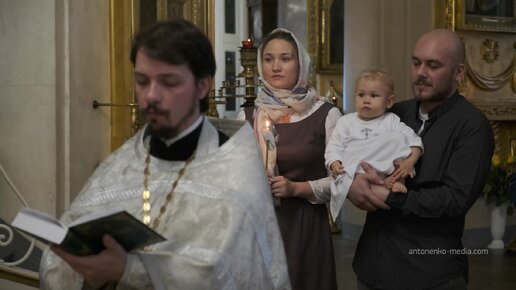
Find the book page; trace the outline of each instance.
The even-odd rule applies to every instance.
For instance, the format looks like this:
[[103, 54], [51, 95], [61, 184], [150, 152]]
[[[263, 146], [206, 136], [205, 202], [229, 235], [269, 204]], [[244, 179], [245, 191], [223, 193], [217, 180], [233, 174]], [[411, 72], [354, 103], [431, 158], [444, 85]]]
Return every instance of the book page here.
[[61, 243], [67, 232], [69, 230], [53, 217], [45, 213], [28, 208], [23, 208], [17, 215], [11, 224], [14, 227], [35, 237], [51, 243], [57, 244]]

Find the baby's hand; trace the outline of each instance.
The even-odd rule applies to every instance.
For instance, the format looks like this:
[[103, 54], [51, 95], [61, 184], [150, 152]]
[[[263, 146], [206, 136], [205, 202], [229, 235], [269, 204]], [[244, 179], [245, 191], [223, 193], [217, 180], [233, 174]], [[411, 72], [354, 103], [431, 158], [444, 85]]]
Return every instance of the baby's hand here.
[[412, 163], [410, 162], [406, 162], [406, 160], [399, 163], [399, 167], [394, 171], [393, 176], [397, 179], [401, 178], [405, 178], [409, 175], [412, 179], [415, 175], [414, 172], [414, 167]]
[[339, 175], [343, 173], [344, 173], [344, 168], [341, 162], [339, 161], [334, 161], [330, 166], [331, 171], [333, 178], [335, 178]]

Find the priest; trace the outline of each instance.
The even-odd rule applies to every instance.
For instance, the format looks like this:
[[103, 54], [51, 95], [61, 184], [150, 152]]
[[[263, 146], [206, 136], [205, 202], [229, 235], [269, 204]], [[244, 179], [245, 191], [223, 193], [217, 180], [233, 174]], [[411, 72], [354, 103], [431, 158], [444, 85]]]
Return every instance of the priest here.
[[[69, 223], [82, 216], [114, 207], [125, 209], [165, 237], [166, 241], [127, 253], [110, 235], [103, 236], [104, 250], [97, 255], [87, 256], [74, 256], [54, 245], [44, 253], [40, 271], [42, 289], [290, 289], [285, 256], [266, 175], [251, 128], [243, 122], [211, 122], [202, 114], [207, 108], [209, 90], [216, 67], [211, 44], [201, 31], [184, 19], [155, 24], [139, 32], [133, 40], [131, 55], [138, 106], [146, 120], [146, 127], [105, 160], [95, 171], [83, 189], [61, 218], [64, 223]], [[215, 128], [218, 123], [225, 125], [223, 130]]]

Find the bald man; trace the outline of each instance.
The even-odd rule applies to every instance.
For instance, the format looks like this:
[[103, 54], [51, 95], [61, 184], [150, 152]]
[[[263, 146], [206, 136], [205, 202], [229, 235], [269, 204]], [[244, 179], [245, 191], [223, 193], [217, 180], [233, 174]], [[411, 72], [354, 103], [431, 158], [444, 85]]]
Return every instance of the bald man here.
[[356, 177], [347, 196], [355, 206], [368, 211], [365, 225], [356, 250], [353, 267], [357, 277], [358, 289], [467, 289], [468, 269], [467, 253], [469, 249], [464, 249], [462, 243], [465, 215], [481, 193], [490, 167], [490, 160], [495, 146], [492, 130], [486, 117], [457, 92], [457, 84], [465, 72], [465, 49], [459, 37], [451, 30], [439, 29], [425, 33], [417, 42], [412, 57], [411, 74], [414, 99], [397, 103], [391, 110], [397, 115], [422, 138], [426, 150], [415, 166], [417, 176], [407, 180], [407, 194], [390, 192], [382, 186], [379, 177], [371, 171]]

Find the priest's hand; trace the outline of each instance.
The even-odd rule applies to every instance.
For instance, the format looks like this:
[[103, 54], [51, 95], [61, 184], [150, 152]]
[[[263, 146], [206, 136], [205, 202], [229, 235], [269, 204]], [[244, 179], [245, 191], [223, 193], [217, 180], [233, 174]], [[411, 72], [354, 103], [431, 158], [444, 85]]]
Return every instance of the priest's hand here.
[[354, 205], [361, 209], [369, 211], [374, 211], [378, 209], [389, 209], [389, 206], [385, 202], [390, 191], [383, 186], [383, 180], [369, 164], [365, 162], [361, 162], [361, 165], [365, 172], [365, 173], [356, 174], [354, 179], [350, 187], [347, 197]]
[[85, 256], [76, 256], [71, 254], [56, 246], [52, 246], [51, 250], [62, 259], [66, 262], [77, 272], [82, 275], [85, 281], [92, 285], [103, 285], [108, 282], [120, 280], [126, 267], [127, 258], [127, 254], [124, 248], [114, 239], [108, 235], [104, 235], [103, 242], [105, 249], [97, 255]]

